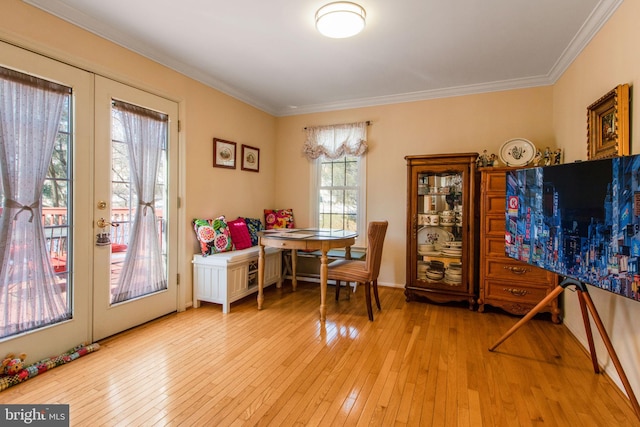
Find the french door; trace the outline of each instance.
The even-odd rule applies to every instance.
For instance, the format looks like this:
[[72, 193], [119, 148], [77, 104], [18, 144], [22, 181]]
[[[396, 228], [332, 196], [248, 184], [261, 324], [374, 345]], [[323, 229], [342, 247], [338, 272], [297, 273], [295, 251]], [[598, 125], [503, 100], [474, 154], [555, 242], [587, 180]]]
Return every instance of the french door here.
[[176, 229], [177, 203], [177, 116], [177, 103], [96, 75], [95, 82], [96, 104], [96, 117], [108, 117], [110, 120], [96, 120], [93, 215], [94, 219], [94, 258], [93, 339], [100, 339], [177, 310], [177, 267], [175, 245], [177, 233]]
[[[46, 245], [55, 274], [57, 285], [61, 289], [67, 309], [71, 311], [69, 319], [38, 328], [0, 338], [0, 354], [15, 353], [26, 353], [29, 361], [35, 361], [67, 350], [85, 341], [91, 341], [91, 303], [92, 287], [91, 276], [92, 262], [91, 255], [92, 249], [91, 240], [92, 218], [86, 213], [91, 211], [91, 173], [90, 161], [92, 157], [94, 116], [93, 111], [93, 74], [35, 54], [6, 43], [0, 42], [0, 65], [11, 70], [65, 86], [71, 89], [63, 111], [58, 139], [65, 141], [62, 148], [53, 150], [60, 156], [58, 167], [62, 164], [54, 181], [49, 174], [40, 203], [41, 218], [33, 218], [33, 222], [42, 221], [45, 233]], [[12, 294], [12, 290], [24, 285], [27, 276], [23, 274], [23, 279], [4, 277], [0, 286], [5, 296], [0, 304], [0, 310], [4, 318], [10, 318], [15, 311], [25, 312], [35, 305], [25, 303], [37, 289], [27, 288], [22, 297]], [[61, 195], [54, 197], [51, 190], [56, 188]], [[20, 248], [12, 246], [11, 252]], [[2, 215], [6, 215], [7, 210], [3, 209]], [[4, 205], [7, 197], [3, 193]], [[8, 245], [17, 245], [14, 241]], [[28, 324], [28, 319], [21, 323]]]
[[[95, 341], [177, 310], [177, 172], [178, 158], [177, 107], [176, 103], [124, 85], [0, 41], [0, 67], [69, 89], [69, 94], [65, 100], [54, 151], [40, 202], [17, 200], [22, 208], [17, 218], [23, 222], [28, 221], [30, 212], [36, 213], [32, 223], [42, 222], [44, 240], [30, 245], [43, 244], [44, 269], [54, 276], [55, 294], [68, 314], [60, 320], [0, 336], [0, 354], [27, 353], [29, 363], [62, 352], [82, 343]], [[42, 261], [15, 257], [22, 247], [8, 247], [5, 258], [22, 264], [23, 276], [5, 273], [0, 284], [0, 330], [10, 330], [15, 314], [35, 310], [39, 303], [19, 304], [20, 299], [30, 299], [36, 290], [28, 287], [30, 263]], [[1, 195], [0, 220], [16, 217], [16, 202], [3, 191]], [[135, 161], [141, 153], [131, 148], [144, 145], [146, 140], [156, 141], [156, 150], [146, 150], [141, 164]], [[153, 130], [151, 138], [138, 138], [134, 126], [150, 123]], [[156, 173], [139, 173], [146, 168], [148, 155], [154, 155]], [[134, 111], [133, 126], [123, 133], [122, 116], [131, 118], [130, 111]], [[140, 277], [154, 278], [146, 283]], [[114, 112], [114, 105], [119, 106], [120, 112]]]

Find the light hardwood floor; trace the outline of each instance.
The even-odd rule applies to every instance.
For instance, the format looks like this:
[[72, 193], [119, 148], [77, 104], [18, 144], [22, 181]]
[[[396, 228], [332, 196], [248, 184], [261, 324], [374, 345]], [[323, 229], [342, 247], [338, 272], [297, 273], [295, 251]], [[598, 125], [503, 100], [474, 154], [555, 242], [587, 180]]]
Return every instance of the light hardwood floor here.
[[487, 350], [518, 319], [498, 312], [476, 313], [464, 307], [442, 306], [416, 302], [406, 303], [401, 289], [380, 288], [382, 313], [374, 309], [375, 322], [368, 321], [362, 288], [348, 300], [344, 291], [336, 304], [330, 286], [326, 324], [319, 323], [319, 290], [317, 284], [299, 283], [297, 293], [286, 283], [281, 291], [272, 286], [265, 291], [265, 309], [258, 312], [255, 295], [233, 304], [230, 314], [222, 315], [220, 305], [208, 304], [163, 318], [100, 342], [102, 349], [1, 392], [0, 403], [70, 403], [71, 426], [158, 426], [290, 425], [473, 426], [640, 426], [626, 398], [605, 375], [594, 375], [588, 356], [564, 326], [534, 318], [493, 352]]

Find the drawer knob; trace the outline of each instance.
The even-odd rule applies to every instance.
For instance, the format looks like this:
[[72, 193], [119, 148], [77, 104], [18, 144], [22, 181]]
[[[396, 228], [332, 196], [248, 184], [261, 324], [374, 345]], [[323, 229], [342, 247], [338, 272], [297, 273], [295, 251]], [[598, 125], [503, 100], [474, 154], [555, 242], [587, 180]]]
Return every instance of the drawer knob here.
[[512, 294], [516, 296], [524, 296], [528, 294], [529, 293], [528, 291], [524, 289], [510, 288], [504, 288], [503, 290]]
[[530, 271], [530, 269], [528, 268], [520, 267], [508, 266], [504, 266], [503, 268], [510, 271], [515, 274], [524, 274]]

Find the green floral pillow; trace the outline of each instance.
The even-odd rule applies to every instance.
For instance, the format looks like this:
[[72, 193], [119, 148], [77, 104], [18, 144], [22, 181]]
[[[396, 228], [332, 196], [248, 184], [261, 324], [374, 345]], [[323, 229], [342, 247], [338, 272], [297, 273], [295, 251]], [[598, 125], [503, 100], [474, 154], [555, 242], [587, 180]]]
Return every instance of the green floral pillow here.
[[229, 229], [224, 216], [213, 219], [194, 219], [193, 222], [195, 234], [200, 244], [201, 252], [204, 257], [212, 254], [229, 251], [233, 250], [233, 245]]

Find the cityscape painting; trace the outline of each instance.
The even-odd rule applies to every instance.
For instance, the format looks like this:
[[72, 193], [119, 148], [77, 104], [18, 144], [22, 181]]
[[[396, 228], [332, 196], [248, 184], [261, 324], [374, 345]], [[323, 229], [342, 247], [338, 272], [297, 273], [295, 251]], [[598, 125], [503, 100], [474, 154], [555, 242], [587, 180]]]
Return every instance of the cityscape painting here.
[[559, 274], [615, 293], [639, 301], [640, 275], [638, 268], [638, 261], [640, 257], [640, 155], [636, 155], [550, 166], [507, 171], [506, 198], [505, 252], [508, 256]]

